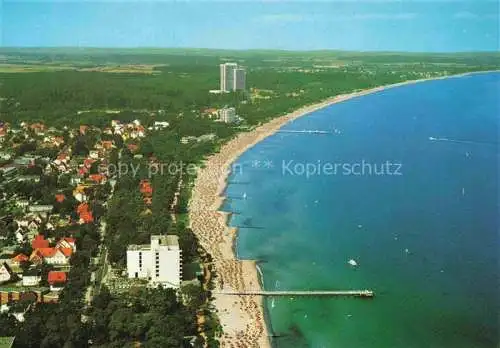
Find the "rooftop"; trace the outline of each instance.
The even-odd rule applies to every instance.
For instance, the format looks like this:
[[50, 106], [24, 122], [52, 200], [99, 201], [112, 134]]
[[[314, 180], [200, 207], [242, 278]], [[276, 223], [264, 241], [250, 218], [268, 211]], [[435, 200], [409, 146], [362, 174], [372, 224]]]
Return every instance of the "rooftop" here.
[[[160, 246], [163, 246], [179, 248], [178, 236], [174, 235], [152, 235], [151, 238], [151, 243], [157, 242]], [[143, 244], [141, 245], [129, 245], [127, 249], [127, 250], [132, 251], [144, 251], [152, 249], [150, 244]]]

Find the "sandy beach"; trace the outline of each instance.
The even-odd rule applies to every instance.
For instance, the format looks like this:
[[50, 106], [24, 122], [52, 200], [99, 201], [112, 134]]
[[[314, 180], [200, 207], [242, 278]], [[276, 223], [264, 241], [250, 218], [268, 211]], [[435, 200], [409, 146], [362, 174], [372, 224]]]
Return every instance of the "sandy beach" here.
[[[216, 276], [215, 281], [214, 302], [224, 333], [220, 340], [222, 347], [244, 348], [249, 347], [271, 347], [270, 339], [265, 322], [261, 296], [240, 296], [224, 294], [224, 292], [252, 290], [260, 289], [258, 273], [254, 262], [237, 260], [233, 250], [233, 245], [237, 231], [227, 226], [227, 213], [220, 212], [219, 209], [224, 199], [222, 195], [224, 190], [231, 165], [241, 154], [278, 130], [285, 124], [304, 115], [330, 105], [360, 96], [403, 85], [421, 82], [429, 79], [404, 82], [337, 96], [328, 99], [317, 104], [306, 106], [286, 115], [278, 117], [260, 126], [249, 132], [241, 133], [222, 147], [220, 152], [211, 156], [206, 160], [205, 165], [198, 173], [189, 207], [190, 226], [207, 252], [211, 254]], [[447, 78], [448, 76], [435, 79]]]

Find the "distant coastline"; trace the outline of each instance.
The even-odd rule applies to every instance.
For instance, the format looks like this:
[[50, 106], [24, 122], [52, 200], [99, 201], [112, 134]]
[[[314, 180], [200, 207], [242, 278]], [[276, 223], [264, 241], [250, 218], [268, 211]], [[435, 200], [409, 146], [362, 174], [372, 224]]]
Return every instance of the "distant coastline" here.
[[220, 340], [222, 347], [271, 347], [270, 334], [266, 325], [262, 299], [258, 296], [242, 296], [226, 295], [220, 292], [227, 291], [258, 290], [261, 286], [255, 261], [238, 260], [234, 249], [237, 230], [227, 226], [229, 214], [219, 210], [224, 200], [223, 193], [227, 184], [230, 166], [245, 152], [261, 141], [277, 132], [286, 123], [328, 106], [358, 97], [393, 88], [427, 81], [461, 77], [477, 74], [500, 72], [499, 70], [474, 72], [401, 82], [336, 96], [314, 104], [305, 106], [283, 116], [278, 117], [257, 127], [251, 131], [239, 134], [223, 146], [220, 151], [207, 159], [204, 168], [198, 173], [189, 207], [189, 215], [191, 227], [205, 249], [212, 256], [216, 277], [216, 288], [214, 292], [214, 302], [223, 330], [223, 335]]

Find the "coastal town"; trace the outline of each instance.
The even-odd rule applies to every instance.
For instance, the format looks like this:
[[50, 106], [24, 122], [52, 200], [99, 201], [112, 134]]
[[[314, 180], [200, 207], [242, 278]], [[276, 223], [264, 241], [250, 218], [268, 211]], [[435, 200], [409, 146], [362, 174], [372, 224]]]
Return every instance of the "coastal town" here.
[[[106, 207], [117, 182], [117, 173], [111, 176], [106, 168], [122, 156], [131, 156], [139, 161], [143, 156], [136, 153], [147, 132], [169, 126], [167, 122], [157, 122], [148, 130], [137, 120], [130, 123], [122, 123], [116, 120], [104, 129], [82, 125], [75, 129], [50, 127], [42, 123], [30, 123], [22, 122], [18, 125], [0, 122], [0, 184], [2, 195], [0, 210], [0, 298], [1, 312], [6, 313], [22, 324], [39, 304], [55, 304], [69, 299], [63, 296], [81, 296], [84, 309], [92, 306], [92, 301], [108, 278], [109, 287], [121, 292], [134, 286], [161, 286], [179, 289], [183, 278], [181, 256], [177, 236], [152, 236], [152, 241], [160, 242], [165, 239], [164, 246], [153, 248], [157, 258], [143, 268], [142, 260], [135, 266], [132, 250], [143, 250], [139, 257], [145, 254], [145, 249], [134, 245], [129, 246], [127, 254], [128, 278], [125, 272], [114, 272], [107, 259], [107, 252], [104, 244]], [[152, 204], [153, 188], [149, 179], [141, 179], [136, 191], [142, 195], [144, 214], [151, 214], [149, 208]], [[201, 285], [196, 275], [188, 283]], [[90, 318], [82, 313], [81, 321], [85, 322]], [[140, 276], [134, 269], [140, 267]], [[202, 272], [197, 270], [197, 275], [201, 278]], [[65, 291], [65, 287], [72, 287], [71, 291]]]
[[[11, 83], [12, 90], [1, 97], [3, 108], [0, 119], [0, 342], [20, 347], [107, 346], [202, 347], [269, 347], [275, 334], [266, 323], [262, 288], [256, 260], [241, 260], [235, 254], [236, 229], [227, 226], [231, 213], [221, 211], [230, 165], [245, 151], [280, 129], [284, 124], [329, 105], [413, 82], [484, 69], [489, 66], [458, 67], [451, 65], [422, 67], [416, 72], [408, 68], [364, 65], [352, 62], [329, 66], [316, 63], [298, 68], [303, 60], [291, 61], [288, 68], [281, 63], [265, 71], [263, 61], [253, 62], [249, 59], [209, 59], [205, 66], [187, 66], [175, 56], [168, 56], [173, 67], [152, 67], [158, 72], [150, 75], [128, 71], [122, 81], [116, 77], [123, 73], [64, 71], [55, 85], [50, 72], [40, 72], [32, 78], [40, 82], [35, 88], [24, 88], [32, 82], [24, 76]], [[75, 87], [81, 75], [86, 74], [85, 87]], [[326, 76], [339, 83], [317, 82], [320, 76]], [[373, 293], [362, 290], [360, 296], [372, 297]]]
[[[148, 170], [141, 173], [133, 172], [132, 179], [137, 182], [136, 190], [141, 200], [140, 217], [153, 216], [154, 180], [151, 172], [165, 174], [157, 170], [161, 165], [155, 154], [142, 151], [143, 141], [151, 134], [160, 133], [169, 127], [169, 122], [161, 120], [144, 125], [137, 119], [126, 122], [114, 118], [109, 124], [102, 127], [81, 124], [74, 128], [52, 126], [43, 122], [27, 122], [11, 123], [0, 121], [0, 185], [2, 194], [0, 208], [0, 297], [1, 313], [21, 325], [43, 304], [66, 306], [66, 302], [81, 302], [81, 323], [91, 323], [93, 302], [104, 287], [119, 297], [138, 288], [173, 288], [182, 302], [193, 301], [181, 288], [195, 287], [196, 301], [205, 301], [201, 293], [211, 287], [210, 270], [198, 260], [183, 260], [181, 247], [193, 247], [184, 243], [180, 245], [178, 234], [150, 234], [150, 244], [130, 244], [126, 246], [125, 262], [110, 261], [106, 236], [108, 227], [106, 221], [107, 211], [117, 186], [133, 167], [132, 162]], [[232, 65], [221, 64], [220, 94], [245, 89], [245, 70]], [[199, 117], [218, 123], [239, 124], [242, 120], [236, 113], [234, 107], [225, 106], [219, 109], [211, 107], [200, 110]], [[179, 147], [214, 141], [215, 134], [205, 134], [200, 136], [185, 135], [179, 139]], [[198, 322], [196, 331], [206, 340], [205, 315], [197, 309]], [[172, 201], [169, 208], [176, 212], [178, 201]], [[188, 340], [195, 345], [195, 335]], [[108, 111], [112, 116], [117, 112]], [[154, 113], [161, 115], [161, 110]]]

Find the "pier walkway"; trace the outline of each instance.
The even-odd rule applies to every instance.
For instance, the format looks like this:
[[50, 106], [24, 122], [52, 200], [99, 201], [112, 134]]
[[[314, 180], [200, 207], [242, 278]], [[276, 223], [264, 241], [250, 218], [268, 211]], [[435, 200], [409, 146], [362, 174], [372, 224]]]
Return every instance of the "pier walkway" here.
[[350, 297], [361, 297], [370, 298], [374, 297], [374, 292], [370, 290], [349, 290], [329, 291], [327, 290], [323, 291], [319, 290], [311, 291], [266, 291], [264, 290], [260, 291], [256, 290], [244, 291], [230, 291], [224, 290], [222, 291], [214, 291], [214, 294], [224, 295], [245, 296], [273, 296], [271, 297], [280, 296], [328, 296], [333, 297], [337, 296]]

